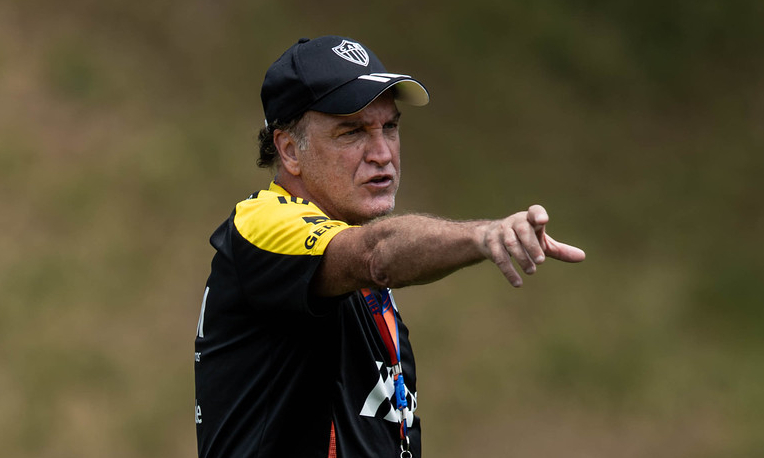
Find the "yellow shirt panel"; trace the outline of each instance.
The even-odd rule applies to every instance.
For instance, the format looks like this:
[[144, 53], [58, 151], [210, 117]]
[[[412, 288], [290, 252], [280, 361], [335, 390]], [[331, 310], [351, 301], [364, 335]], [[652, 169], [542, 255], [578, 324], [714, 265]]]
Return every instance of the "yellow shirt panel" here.
[[322, 255], [329, 242], [335, 235], [351, 226], [344, 222], [330, 219], [314, 204], [291, 195], [275, 183], [271, 183], [270, 188], [259, 192], [256, 198], [237, 203], [234, 224], [241, 235], [251, 243], [262, 250], [285, 255]]

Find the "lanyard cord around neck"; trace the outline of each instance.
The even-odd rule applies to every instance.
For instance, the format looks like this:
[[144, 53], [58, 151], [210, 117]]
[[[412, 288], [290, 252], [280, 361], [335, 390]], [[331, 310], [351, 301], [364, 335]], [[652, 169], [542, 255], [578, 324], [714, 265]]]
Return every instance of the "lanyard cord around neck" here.
[[406, 397], [404, 380], [400, 358], [400, 346], [397, 322], [389, 289], [380, 290], [381, 304], [370, 289], [362, 289], [361, 291], [372, 314], [380, 334], [384, 342], [391, 360], [395, 392], [395, 404], [399, 414], [401, 449], [401, 458], [408, 458], [412, 456], [409, 448], [410, 444], [407, 431], [407, 422], [406, 418], [409, 410]]

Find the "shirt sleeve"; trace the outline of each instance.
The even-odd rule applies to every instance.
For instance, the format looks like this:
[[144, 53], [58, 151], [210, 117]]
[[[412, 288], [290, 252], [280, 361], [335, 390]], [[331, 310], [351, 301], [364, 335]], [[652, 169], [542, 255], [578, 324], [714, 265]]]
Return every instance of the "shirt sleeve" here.
[[279, 196], [271, 198], [251, 199], [238, 203], [233, 219], [234, 232], [233, 237], [234, 257], [243, 292], [251, 306], [256, 307], [267, 313], [282, 313], [315, 314], [310, 305], [309, 285], [328, 244], [335, 235], [351, 226], [344, 222], [330, 219], [315, 206], [299, 198], [287, 196]]

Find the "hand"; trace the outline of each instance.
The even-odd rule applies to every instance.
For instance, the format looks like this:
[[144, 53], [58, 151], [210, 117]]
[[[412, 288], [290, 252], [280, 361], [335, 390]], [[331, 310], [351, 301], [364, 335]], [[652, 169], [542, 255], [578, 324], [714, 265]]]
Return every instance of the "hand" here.
[[484, 228], [482, 235], [481, 248], [486, 257], [494, 262], [513, 286], [518, 287], [522, 285], [523, 281], [512, 262], [512, 258], [525, 273], [530, 275], [536, 272], [537, 266], [545, 261], [546, 256], [566, 262], [582, 262], [585, 258], [585, 252], [577, 247], [558, 242], [546, 234], [546, 225], [550, 220], [543, 206], [533, 205], [527, 211], [516, 213], [504, 219], [489, 222]]

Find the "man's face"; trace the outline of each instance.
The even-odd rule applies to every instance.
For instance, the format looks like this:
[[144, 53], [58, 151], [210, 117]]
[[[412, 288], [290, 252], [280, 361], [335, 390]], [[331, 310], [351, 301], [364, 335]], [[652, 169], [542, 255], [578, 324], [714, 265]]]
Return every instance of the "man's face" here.
[[301, 179], [309, 195], [308, 199], [313, 201], [332, 218], [342, 220], [352, 224], [360, 224], [393, 211], [400, 178], [400, 145], [398, 127], [399, 114], [391, 92], [386, 92], [359, 113], [345, 116], [331, 115], [312, 111], [307, 113], [308, 118], [305, 133], [308, 140], [308, 149], [298, 152]]

